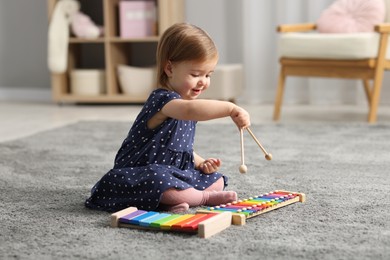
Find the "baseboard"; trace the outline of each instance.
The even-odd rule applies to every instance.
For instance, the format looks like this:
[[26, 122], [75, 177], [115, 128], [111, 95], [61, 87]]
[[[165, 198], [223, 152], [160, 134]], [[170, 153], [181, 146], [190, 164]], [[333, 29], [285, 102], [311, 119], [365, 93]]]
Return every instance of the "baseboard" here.
[[48, 103], [52, 101], [51, 92], [51, 90], [49, 89], [33, 87], [1, 87], [0, 85], [0, 101], [8, 101], [41, 102]]

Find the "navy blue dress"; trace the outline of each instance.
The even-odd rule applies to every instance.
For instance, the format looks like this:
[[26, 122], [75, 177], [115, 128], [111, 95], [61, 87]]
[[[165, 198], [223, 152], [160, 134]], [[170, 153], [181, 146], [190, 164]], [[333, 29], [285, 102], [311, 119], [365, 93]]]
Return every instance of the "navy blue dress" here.
[[86, 200], [85, 204], [87, 208], [99, 209], [111, 212], [116, 211], [132, 206], [146, 210], [157, 210], [162, 193], [168, 189], [173, 188], [181, 190], [187, 189], [192, 187], [198, 190], [204, 190], [223, 176], [226, 187], [228, 178], [217, 172], [212, 174], [204, 174], [200, 171], [195, 170], [193, 149], [196, 121], [186, 121], [169, 118], [160, 125], [154, 129], [148, 129], [147, 124], [148, 120], [159, 111], [171, 100], [182, 98], [178, 93], [162, 89], [155, 89], [148, 98], [116, 155], [114, 168], [107, 172], [94, 186], [91, 191], [91, 197]]

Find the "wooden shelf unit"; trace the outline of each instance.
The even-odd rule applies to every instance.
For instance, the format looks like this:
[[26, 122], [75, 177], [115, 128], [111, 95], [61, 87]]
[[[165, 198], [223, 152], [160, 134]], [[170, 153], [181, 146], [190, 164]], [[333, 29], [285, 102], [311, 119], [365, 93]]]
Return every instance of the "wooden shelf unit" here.
[[[146, 100], [143, 98], [135, 98], [131, 96], [123, 94], [120, 88], [117, 73], [117, 65], [124, 64], [131, 66], [144, 67], [155, 65], [155, 53], [159, 37], [164, 30], [174, 23], [184, 21], [184, 0], [151, 0], [156, 3], [157, 9], [157, 17], [156, 34], [158, 35], [142, 38], [121, 38], [119, 35], [119, 2], [124, 0], [79, 0], [81, 8], [80, 11], [91, 17], [96, 24], [103, 26], [104, 36], [94, 39], [89, 39], [79, 38], [69, 35], [68, 54], [68, 66], [65, 73], [51, 73], [51, 77], [52, 97], [55, 102], [62, 103], [142, 103]], [[70, 71], [74, 69], [103, 69], [105, 72], [105, 89], [104, 94], [93, 96], [76, 95], [71, 93], [70, 82]], [[48, 0], [48, 13], [49, 21], [56, 4], [59, 0]]]

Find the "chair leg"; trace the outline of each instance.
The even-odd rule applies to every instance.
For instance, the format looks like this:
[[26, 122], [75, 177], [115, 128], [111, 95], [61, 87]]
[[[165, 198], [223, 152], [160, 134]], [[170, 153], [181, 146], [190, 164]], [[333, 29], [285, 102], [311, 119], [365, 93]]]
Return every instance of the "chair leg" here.
[[368, 122], [371, 123], [375, 123], [377, 119], [377, 111], [379, 100], [382, 83], [383, 77], [383, 70], [377, 74], [374, 80], [374, 82], [372, 92], [370, 105], [369, 109]]
[[387, 46], [388, 38], [389, 37], [388, 33], [381, 33], [380, 39], [380, 43], [378, 52], [378, 56], [376, 61], [375, 76], [374, 74], [373, 86], [370, 105], [368, 119], [368, 123], [372, 123], [376, 122], [377, 116], [377, 111], [379, 100], [382, 85], [383, 77], [385, 66], [385, 58], [387, 50]]
[[280, 112], [283, 99], [284, 89], [286, 76], [284, 72], [284, 68], [282, 66], [280, 72], [280, 73], [278, 81], [278, 84], [276, 96], [274, 109], [274, 113], [273, 117], [274, 121], [278, 121], [280, 118]]
[[363, 84], [364, 88], [368, 103], [369, 106], [371, 106], [372, 92], [370, 84], [370, 81], [367, 79], [363, 79]]

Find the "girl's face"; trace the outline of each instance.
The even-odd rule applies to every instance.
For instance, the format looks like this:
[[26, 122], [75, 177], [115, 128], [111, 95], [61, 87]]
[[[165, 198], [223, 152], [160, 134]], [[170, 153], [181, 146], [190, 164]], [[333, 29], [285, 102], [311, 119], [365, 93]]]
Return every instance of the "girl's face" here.
[[168, 77], [168, 87], [172, 90], [180, 94], [182, 98], [188, 100], [195, 99], [204, 91], [209, 87], [210, 83], [210, 77], [214, 70], [218, 60], [217, 58], [203, 62], [195, 61], [187, 61], [175, 63], [168, 62], [168, 63], [165, 67], [165, 72]]

